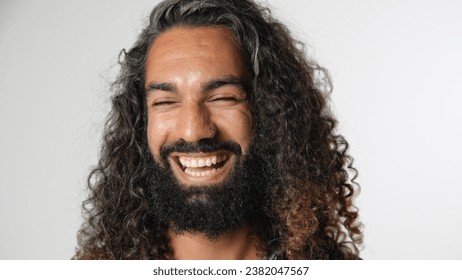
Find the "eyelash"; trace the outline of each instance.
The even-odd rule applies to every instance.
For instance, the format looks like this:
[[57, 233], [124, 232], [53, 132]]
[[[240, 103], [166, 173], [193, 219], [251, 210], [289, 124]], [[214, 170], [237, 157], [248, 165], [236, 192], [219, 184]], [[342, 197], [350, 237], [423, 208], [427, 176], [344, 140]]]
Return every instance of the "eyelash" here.
[[217, 98], [210, 100], [210, 102], [219, 101], [231, 101], [235, 102], [239, 100], [238, 99], [234, 97], [221, 97]]
[[[235, 97], [217, 97], [219, 98], [215, 98], [208, 101], [211, 102], [221, 102], [219, 101], [228, 102], [233, 102], [235, 103], [241, 100]], [[157, 102], [153, 102], [152, 105], [154, 107], [158, 107], [172, 105], [178, 102], [174, 101], [159, 101]]]
[[153, 106], [164, 106], [171, 105], [177, 103], [174, 101], [162, 101], [158, 102], [154, 102], [152, 105]]

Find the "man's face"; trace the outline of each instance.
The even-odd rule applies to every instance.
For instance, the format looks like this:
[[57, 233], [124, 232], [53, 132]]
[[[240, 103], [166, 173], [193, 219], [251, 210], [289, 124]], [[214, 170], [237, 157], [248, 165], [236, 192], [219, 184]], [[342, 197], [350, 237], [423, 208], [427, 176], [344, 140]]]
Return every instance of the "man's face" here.
[[245, 88], [249, 80], [249, 74], [232, 34], [229, 30], [215, 27], [175, 27], [159, 35], [150, 47], [146, 64], [145, 78], [148, 119], [147, 132], [149, 148], [156, 162], [162, 165], [162, 157], [165, 156], [173, 175], [181, 186], [219, 185], [229, 179], [239, 155], [230, 149], [208, 150], [183, 149], [179, 151], [175, 149], [161, 156], [161, 152], [165, 147], [179, 143], [197, 143], [206, 139], [211, 140], [215, 143], [233, 143], [238, 145], [243, 155], [248, 153], [252, 137], [251, 116]]

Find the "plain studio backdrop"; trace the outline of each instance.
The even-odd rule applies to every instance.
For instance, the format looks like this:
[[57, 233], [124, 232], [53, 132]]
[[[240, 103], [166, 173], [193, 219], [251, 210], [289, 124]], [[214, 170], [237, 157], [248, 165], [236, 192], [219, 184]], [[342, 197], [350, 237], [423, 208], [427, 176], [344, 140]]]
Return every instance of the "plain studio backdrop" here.
[[[455, 0], [412, 1], [408, 0], [358, 1], [326, 0], [267, 0], [275, 16], [287, 24], [297, 38], [305, 43], [307, 53], [330, 71], [334, 84], [331, 105], [340, 122], [337, 130], [348, 139], [360, 175], [361, 193], [357, 200], [365, 235], [362, 257], [366, 259], [462, 259], [462, 217], [462, 182], [461, 178], [462, 108], [462, 2]], [[68, 259], [72, 257], [76, 243], [76, 233], [81, 223], [81, 203], [86, 196], [86, 176], [97, 161], [103, 123], [109, 108], [110, 93], [108, 89], [118, 70], [117, 58], [121, 48], [130, 48], [156, 1], [115, 1], [1, 0], [0, 8], [0, 259]]]

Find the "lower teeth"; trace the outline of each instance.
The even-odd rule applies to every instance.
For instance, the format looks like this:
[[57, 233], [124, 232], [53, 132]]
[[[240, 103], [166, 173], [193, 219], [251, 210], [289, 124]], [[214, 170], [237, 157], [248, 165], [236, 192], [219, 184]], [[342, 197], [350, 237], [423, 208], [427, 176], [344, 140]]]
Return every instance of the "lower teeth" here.
[[188, 168], [184, 170], [185, 173], [195, 177], [202, 177], [209, 176], [213, 174], [218, 170], [214, 168], [214, 169], [209, 170], [205, 171], [193, 171]]

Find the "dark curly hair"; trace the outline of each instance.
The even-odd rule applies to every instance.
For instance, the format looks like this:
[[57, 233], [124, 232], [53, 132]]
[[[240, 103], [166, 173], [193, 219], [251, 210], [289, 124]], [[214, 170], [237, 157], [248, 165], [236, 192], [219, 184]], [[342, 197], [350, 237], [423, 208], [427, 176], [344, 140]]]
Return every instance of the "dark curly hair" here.
[[348, 155], [348, 142], [335, 132], [336, 121], [328, 106], [328, 96], [331, 90], [331, 82], [325, 70], [305, 57], [302, 44], [292, 38], [286, 26], [274, 19], [268, 10], [249, 0], [167, 0], [155, 7], [151, 14], [148, 26], [143, 30], [134, 46], [128, 52], [122, 51], [120, 59], [121, 72], [115, 84], [115, 94], [112, 99], [112, 109], [106, 123], [100, 160], [88, 177], [90, 196], [83, 204], [85, 221], [78, 234], [79, 246], [74, 259], [167, 259], [172, 256], [166, 227], [155, 223], [151, 212], [146, 180], [148, 174], [145, 162], [147, 120], [144, 78], [145, 64], [149, 47], [159, 34], [177, 26], [221, 26], [232, 31], [253, 77], [249, 96], [257, 151], [267, 162], [271, 162], [273, 176], [268, 197], [272, 205], [267, 209], [271, 224], [259, 227], [257, 234], [262, 244], [260, 250], [267, 256], [271, 250], [278, 250], [285, 259], [358, 259], [362, 235], [357, 209], [352, 202], [360, 188], [355, 181], [358, 172], [352, 167], [353, 159]]

